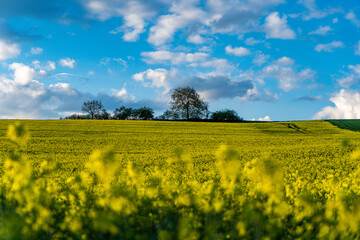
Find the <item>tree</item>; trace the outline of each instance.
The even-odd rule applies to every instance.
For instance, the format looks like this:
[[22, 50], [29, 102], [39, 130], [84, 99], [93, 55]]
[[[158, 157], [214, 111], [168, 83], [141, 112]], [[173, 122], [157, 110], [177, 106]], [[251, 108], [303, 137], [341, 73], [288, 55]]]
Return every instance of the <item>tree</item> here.
[[82, 111], [89, 114], [90, 118], [91, 119], [95, 119], [96, 114], [97, 115], [100, 115], [101, 110], [103, 109], [103, 105], [101, 101], [95, 100], [91, 100], [93, 101], [88, 101], [84, 102], [82, 107]]
[[163, 114], [158, 117], [158, 119], [163, 120], [179, 120], [180, 118], [179, 113], [177, 111], [173, 111], [168, 109], [169, 110], [166, 110]]
[[243, 119], [239, 117], [236, 111], [227, 109], [224, 110], [220, 111], [219, 111], [212, 113], [211, 118], [211, 120], [221, 122], [235, 122], [240, 121]]
[[208, 104], [201, 99], [199, 94], [196, 92], [194, 88], [187, 86], [189, 87], [181, 87], [175, 88], [172, 92], [171, 97], [170, 108], [172, 111], [179, 112], [182, 117], [188, 119], [186, 120], [193, 119], [198, 119], [203, 117], [206, 113], [208, 108]]
[[114, 114], [114, 119], [121, 120], [126, 120], [132, 118], [133, 118], [133, 109], [131, 108], [127, 108], [123, 106], [119, 108], [117, 108], [115, 109]]
[[111, 116], [110, 115], [107, 111], [106, 109], [102, 109], [99, 116], [97, 116], [97, 119], [101, 119], [106, 120], [110, 119]]
[[134, 116], [135, 115], [137, 119], [146, 120], [155, 118], [154, 117], [154, 111], [150, 108], [146, 107], [142, 107], [142, 108], [137, 109], [133, 112], [135, 112]]

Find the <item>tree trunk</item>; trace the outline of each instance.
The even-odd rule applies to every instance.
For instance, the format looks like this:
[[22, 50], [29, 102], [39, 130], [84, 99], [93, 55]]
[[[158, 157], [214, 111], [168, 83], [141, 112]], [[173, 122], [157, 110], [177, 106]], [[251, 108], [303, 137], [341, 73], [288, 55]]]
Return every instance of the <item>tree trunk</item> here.
[[186, 108], [187, 120], [189, 120], [189, 106], [187, 104]]

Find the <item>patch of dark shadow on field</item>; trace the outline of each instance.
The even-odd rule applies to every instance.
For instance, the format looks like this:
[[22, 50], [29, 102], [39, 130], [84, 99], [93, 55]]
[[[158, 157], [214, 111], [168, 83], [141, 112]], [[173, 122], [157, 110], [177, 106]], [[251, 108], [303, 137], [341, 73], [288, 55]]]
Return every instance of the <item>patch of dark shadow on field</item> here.
[[337, 120], [325, 120], [328, 122], [338, 127], [339, 128], [354, 131], [360, 131], [360, 119], [341, 119]]
[[294, 123], [282, 123], [282, 124], [291, 129], [296, 131], [297, 132], [306, 134], [308, 133], [312, 133], [305, 128], [302, 128], [297, 125]]

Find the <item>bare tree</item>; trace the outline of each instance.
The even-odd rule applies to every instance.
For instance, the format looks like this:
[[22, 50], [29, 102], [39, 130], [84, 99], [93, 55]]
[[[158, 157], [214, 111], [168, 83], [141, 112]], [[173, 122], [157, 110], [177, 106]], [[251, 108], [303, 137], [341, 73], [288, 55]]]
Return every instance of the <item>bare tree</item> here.
[[82, 110], [83, 112], [88, 113], [91, 119], [95, 119], [95, 116], [100, 115], [100, 113], [104, 106], [103, 105], [101, 101], [95, 100], [91, 100], [93, 101], [87, 101], [83, 103]]
[[202, 99], [201, 99], [199, 95], [194, 88], [188, 86], [186, 87], [181, 87], [175, 88], [172, 92], [171, 97], [170, 108], [172, 111], [179, 112], [182, 117], [188, 119], [186, 120], [193, 119], [197, 119], [201, 118], [206, 115], [208, 108], [208, 104]]

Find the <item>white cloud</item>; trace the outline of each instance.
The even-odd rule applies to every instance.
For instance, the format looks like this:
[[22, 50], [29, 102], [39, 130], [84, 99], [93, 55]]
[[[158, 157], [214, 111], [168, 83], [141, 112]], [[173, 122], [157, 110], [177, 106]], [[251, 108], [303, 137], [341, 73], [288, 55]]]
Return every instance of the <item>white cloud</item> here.
[[87, 100], [94, 99], [101, 99], [107, 109], [114, 109], [122, 105], [126, 104], [126, 106], [137, 107], [148, 106], [155, 109], [164, 108], [161, 102], [158, 101], [146, 100], [135, 102], [133, 96], [126, 92], [129, 98], [124, 99], [124, 87], [116, 93], [112, 90], [112, 95], [105, 93], [100, 93], [96, 96], [86, 93], [82, 93], [71, 87], [69, 83], [61, 82], [51, 84], [47, 87], [36, 78], [46, 76], [44, 71], [38, 71], [22, 63], [13, 63], [8, 67], [14, 74], [4, 75], [0, 75], [0, 118], [9, 118], [14, 119], [27, 118], [32, 119], [47, 118], [58, 118], [70, 113], [80, 111], [82, 103]]
[[135, 81], [142, 82], [144, 87], [160, 88], [164, 88], [166, 93], [170, 90], [171, 84], [171, 82], [175, 79], [177, 72], [175, 69], [173, 69], [169, 71], [165, 69], [161, 68], [157, 68], [159, 69], [149, 69], [143, 72], [137, 73], [132, 76], [132, 77]]
[[33, 79], [35, 77], [42, 76], [44, 72], [37, 72], [33, 69], [21, 63], [14, 63], [9, 66], [9, 69], [13, 71], [12, 80], [5, 77], [0, 77], [0, 114], [1, 118], [35, 118], [39, 116], [41, 111], [40, 107], [46, 99], [41, 98], [46, 94], [46, 88], [43, 84], [38, 81]]
[[126, 82], [120, 90], [115, 89], [111, 89], [112, 95], [113, 96], [118, 99], [124, 100], [125, 101], [129, 99], [132, 101], [133, 101], [135, 100], [135, 96], [131, 95], [128, 94], [128, 92], [126, 88]]
[[118, 27], [114, 30], [110, 31], [111, 34], [117, 34], [121, 32], [124, 32], [123, 39], [125, 41], [137, 41], [141, 33], [145, 32], [145, 28], [147, 24], [146, 21], [155, 16], [156, 12], [151, 8], [147, 2], [135, 1], [106, 1], [93, 0], [89, 1], [83, 1], [86, 7], [94, 17], [104, 21], [112, 17], [123, 17], [124, 23], [122, 26]]
[[143, 52], [140, 54], [144, 57], [144, 61], [149, 64], [154, 64], [159, 63], [177, 65], [186, 65], [190, 67], [196, 67], [223, 69], [222, 70], [233, 68], [226, 59], [212, 58], [208, 53], [202, 52], [189, 53], [179, 52], [172, 52], [164, 50], [158, 50], [160, 51], [147, 52]]
[[323, 36], [327, 34], [330, 31], [332, 31], [331, 27], [327, 26], [319, 26], [319, 28], [314, 31], [313, 31], [308, 34], [313, 35], [323, 35]]
[[337, 12], [341, 12], [341, 9], [333, 8], [324, 8], [320, 10], [319, 9], [316, 4], [315, 1], [316, 0], [299, 0], [298, 2], [304, 5], [308, 10], [308, 12], [303, 14], [303, 19], [305, 20], [316, 19], [320, 19]]
[[250, 46], [258, 44], [263, 42], [264, 41], [253, 39], [255, 38], [251, 37], [249, 39], [248, 37], [245, 41], [245, 44], [250, 45]]
[[276, 65], [280, 65], [285, 66], [292, 65], [296, 62], [294, 60], [288, 57], [284, 56], [285, 57], [282, 57], [274, 62]]
[[77, 95], [77, 91], [70, 87], [70, 84], [66, 83], [62, 83], [61, 82], [54, 84], [50, 84], [49, 87], [50, 90], [56, 93], [62, 93], [66, 95], [71, 96]]
[[157, 63], [170, 62], [173, 64], [178, 64], [191, 63], [204, 61], [209, 57], [208, 53], [201, 52], [189, 53], [177, 52], [173, 52], [162, 50], [158, 50], [160, 51], [146, 52], [142, 52], [141, 55], [146, 58], [144, 60], [148, 63]]
[[262, 118], [259, 118], [256, 120], [261, 121], [272, 121], [272, 119], [268, 116], [266, 116]]
[[257, 65], [260, 66], [264, 64], [270, 57], [269, 55], [266, 55], [261, 52], [257, 52], [252, 62]]
[[225, 50], [227, 54], [229, 54], [237, 56], [246, 56], [250, 54], [250, 50], [246, 49], [248, 48], [240, 47], [234, 47], [233, 49], [231, 45], [227, 45], [229, 46], [226, 46]]
[[247, 90], [246, 94], [242, 97], [240, 99], [247, 102], [250, 101], [250, 102], [259, 101], [270, 102], [278, 100], [279, 96], [276, 94], [269, 91], [265, 89], [262, 91], [255, 85], [254, 84], [254, 88], [250, 89]]
[[68, 56], [67, 58], [61, 59], [59, 60], [59, 64], [64, 67], [73, 68], [75, 67], [76, 61], [74, 59], [70, 59]]
[[39, 47], [32, 47], [31, 50], [31, 54], [36, 55], [42, 54], [43, 53], [43, 49]]
[[271, 64], [263, 68], [262, 72], [260, 74], [261, 77], [265, 79], [267, 78], [274, 79], [278, 80], [279, 88], [287, 92], [295, 88], [299, 88], [299, 83], [309, 80], [313, 80], [315, 76], [315, 72], [310, 69], [303, 69], [299, 71], [295, 68], [293, 59], [286, 57], [282, 57]]
[[311, 118], [316, 119], [356, 119], [360, 118], [360, 92], [357, 91], [341, 89], [340, 91], [334, 94], [330, 97], [330, 101], [333, 102], [335, 106], [327, 106], [317, 113]]
[[360, 19], [358, 19], [356, 15], [355, 15], [353, 11], [351, 11], [347, 13], [345, 17], [347, 19], [351, 21], [356, 27], [360, 27]]
[[174, 34], [180, 29], [185, 27], [194, 22], [200, 21], [205, 18], [205, 13], [199, 8], [194, 5], [198, 1], [190, 0], [183, 0], [185, 1], [173, 2], [173, 3], [170, 9], [170, 14], [163, 15], [159, 17], [156, 24], [150, 28], [150, 33], [148, 38], [148, 42], [154, 45], [158, 46], [163, 44], [173, 39]]
[[359, 55], [360, 57], [360, 40], [355, 46], [355, 50], [354, 54], [357, 55]]
[[257, 118], [259, 119], [253, 118], [249, 120], [253, 121], [272, 121], [272, 119], [267, 115], [268, 116]]
[[332, 22], [335, 24], [338, 23], [338, 18], [333, 18]]
[[9, 65], [9, 69], [13, 71], [13, 82], [14, 82], [19, 85], [25, 85], [30, 83], [34, 77], [42, 77], [46, 76], [47, 73], [45, 71], [41, 70], [38, 72], [28, 66], [21, 63], [11, 63], [13, 64]]
[[213, 33], [227, 33], [238, 34], [245, 33], [253, 31], [259, 31], [259, 27], [260, 21], [263, 15], [268, 13], [267, 8], [272, 8], [286, 1], [282, 0], [250, 0], [246, 1], [238, 0], [208, 0], [206, 3], [208, 9], [210, 9], [210, 17], [205, 24], [210, 26]]
[[360, 64], [356, 64], [358, 65], [348, 65], [348, 69], [351, 71], [345, 73], [345, 76], [337, 80], [340, 86], [343, 87], [348, 88], [351, 86], [360, 82]]
[[198, 34], [192, 34], [194, 35], [190, 35], [187, 39], [187, 42], [197, 44], [203, 44], [205, 41], [205, 39], [201, 36]]
[[344, 47], [344, 43], [340, 41], [333, 41], [333, 42], [326, 44], [320, 44], [316, 45], [315, 50], [315, 51], [319, 52], [323, 51], [328, 52], [334, 52], [332, 51], [336, 48], [342, 48]]
[[3, 60], [4, 60], [17, 57], [21, 52], [20, 46], [18, 44], [14, 43], [9, 43], [4, 40], [0, 39], [0, 61]]
[[56, 69], [56, 65], [55, 62], [51, 61], [48, 61], [47, 63], [46, 70], [51, 71], [51, 70], [55, 70]]
[[44, 70], [49, 71], [55, 70], [56, 69], [56, 65], [55, 62], [51, 61], [47, 61], [46, 65], [41, 65], [40, 61], [37, 60], [33, 60], [35, 61], [32, 61], [32, 66], [36, 69]]
[[292, 29], [291, 30], [287, 24], [287, 21], [286, 16], [280, 18], [278, 12], [273, 12], [267, 16], [265, 20], [265, 24], [263, 26], [266, 33], [266, 38], [290, 39], [295, 39], [296, 37], [295, 33]]

